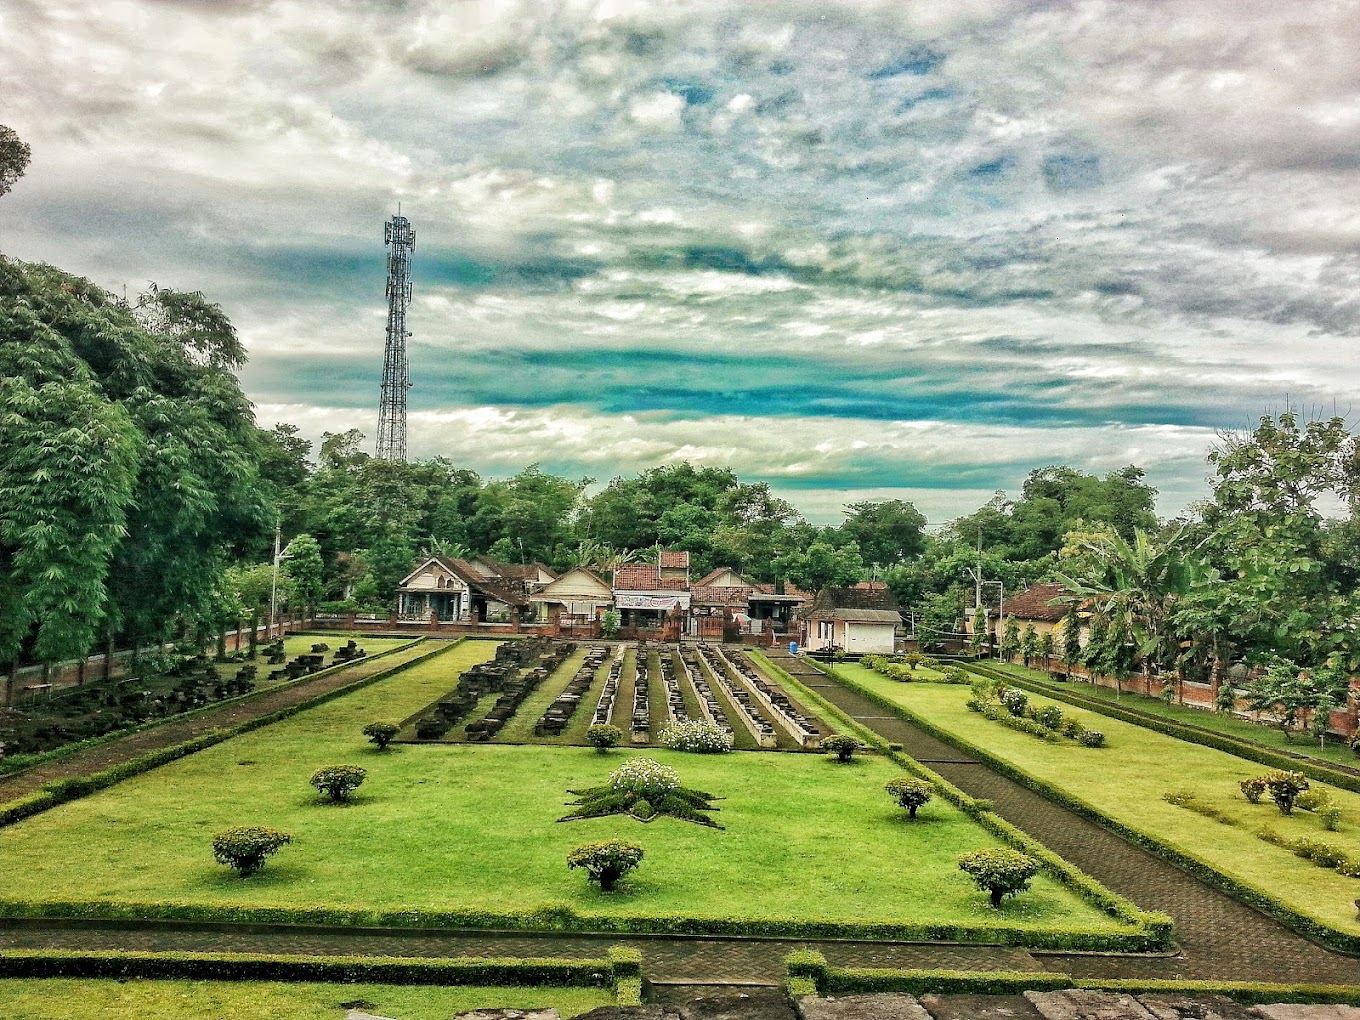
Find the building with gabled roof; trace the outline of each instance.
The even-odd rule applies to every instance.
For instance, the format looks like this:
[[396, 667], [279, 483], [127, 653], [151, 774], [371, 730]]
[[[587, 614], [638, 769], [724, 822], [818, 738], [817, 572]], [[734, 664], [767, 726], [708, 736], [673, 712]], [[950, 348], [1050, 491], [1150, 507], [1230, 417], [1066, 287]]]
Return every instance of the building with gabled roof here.
[[799, 612], [803, 648], [809, 651], [836, 649], [863, 654], [892, 654], [895, 649], [896, 633], [903, 623], [897, 603], [890, 590], [881, 582], [863, 582], [852, 587], [829, 587], [821, 589], [812, 601]]
[[596, 620], [613, 605], [614, 596], [610, 585], [589, 569], [582, 567], [573, 567], [537, 591], [529, 595], [530, 601], [538, 607], [540, 619], [545, 620], [555, 615], [559, 621], [577, 625], [584, 625]]
[[397, 587], [398, 613], [399, 619], [456, 623], [485, 622], [516, 619], [530, 604], [524, 580], [493, 574], [485, 564], [452, 557], [428, 556]]

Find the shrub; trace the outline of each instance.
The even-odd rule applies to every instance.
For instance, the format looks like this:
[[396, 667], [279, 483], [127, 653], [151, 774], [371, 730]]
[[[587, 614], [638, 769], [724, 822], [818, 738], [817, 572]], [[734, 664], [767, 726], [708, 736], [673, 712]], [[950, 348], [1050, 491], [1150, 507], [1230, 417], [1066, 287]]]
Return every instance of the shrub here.
[[1105, 746], [1105, 736], [1102, 731], [1087, 728], [1081, 730], [1077, 738], [1079, 743], [1083, 746], [1091, 748], [1097, 748]]
[[340, 764], [321, 768], [314, 773], [308, 782], [333, 803], [345, 802], [353, 792], [366, 778], [366, 770], [356, 765]]
[[820, 746], [824, 752], [835, 755], [840, 763], [850, 763], [855, 752], [862, 749], [865, 745], [856, 738], [846, 734], [835, 734], [821, 741]]
[[944, 682], [952, 684], [971, 684], [974, 676], [970, 672], [958, 666], [951, 666], [944, 672]]
[[1308, 789], [1298, 795], [1295, 799], [1294, 806], [1302, 811], [1314, 812], [1331, 803], [1331, 799], [1325, 791], [1320, 790]]
[[696, 753], [726, 753], [733, 749], [734, 739], [731, 733], [714, 723], [700, 719], [692, 719], [670, 725], [660, 733], [660, 741], [666, 747], [674, 750]]
[[1037, 710], [1034, 717], [1037, 722], [1051, 730], [1059, 731], [1065, 718], [1061, 710], [1057, 705], [1048, 705]]
[[680, 786], [679, 774], [672, 768], [647, 758], [638, 757], [629, 760], [609, 774], [610, 786], [616, 792], [635, 793], [650, 800], [659, 801]]
[[919, 652], [907, 652], [903, 657], [903, 662], [914, 672], [922, 665], [926, 657]]
[[1002, 705], [1014, 716], [1018, 717], [1023, 716], [1028, 703], [1028, 697], [1024, 692], [1014, 688], [1004, 688], [999, 695], [999, 699]]
[[885, 789], [901, 807], [907, 810], [910, 818], [915, 818], [918, 809], [932, 799], [934, 788], [932, 784], [920, 779], [902, 777], [895, 779], [886, 784]]
[[645, 851], [638, 845], [616, 840], [606, 840], [589, 843], [575, 848], [567, 855], [568, 869], [584, 868], [590, 880], [598, 882], [602, 891], [607, 892], [612, 890], [617, 882], [624, 874], [637, 866], [643, 858]]
[[1349, 748], [1358, 756], [1360, 756], [1360, 733], [1358, 733], [1350, 739], [1348, 743]]
[[599, 753], [606, 753], [611, 748], [616, 746], [622, 741], [623, 733], [620, 728], [611, 724], [594, 724], [588, 728], [585, 735], [587, 742], [596, 748]]
[[1323, 841], [1301, 836], [1288, 844], [1288, 848], [1297, 856], [1310, 861], [1320, 867], [1336, 869], [1349, 863], [1347, 855], [1336, 847]]
[[1317, 814], [1324, 830], [1329, 831], [1337, 831], [1342, 817], [1342, 809], [1334, 804], [1329, 804], [1318, 809]]
[[1062, 735], [1069, 739], [1078, 740], [1084, 729], [1075, 719], [1064, 718], [1059, 730]]
[[1299, 794], [1309, 789], [1309, 782], [1304, 774], [1297, 771], [1277, 770], [1262, 777], [1271, 796], [1282, 814], [1291, 814], [1296, 800]]
[[1263, 777], [1256, 777], [1251, 779], [1244, 780], [1239, 783], [1239, 787], [1243, 795], [1250, 803], [1255, 804], [1259, 803], [1267, 788], [1266, 782]]
[[399, 726], [389, 722], [373, 722], [363, 728], [362, 733], [369, 738], [370, 742], [374, 743], [379, 751], [383, 751], [400, 730]]
[[958, 859], [959, 867], [973, 879], [980, 889], [989, 893], [991, 905], [995, 908], [1001, 905], [1003, 897], [1015, 895], [1029, 887], [1030, 880], [1038, 873], [1041, 864], [1033, 858], [1011, 848], [991, 848], [962, 854]]
[[212, 842], [214, 858], [220, 863], [235, 868], [241, 877], [247, 877], [259, 871], [264, 865], [265, 859], [278, 851], [282, 846], [291, 842], [291, 837], [282, 831], [264, 826], [245, 826], [228, 829], [215, 835]]

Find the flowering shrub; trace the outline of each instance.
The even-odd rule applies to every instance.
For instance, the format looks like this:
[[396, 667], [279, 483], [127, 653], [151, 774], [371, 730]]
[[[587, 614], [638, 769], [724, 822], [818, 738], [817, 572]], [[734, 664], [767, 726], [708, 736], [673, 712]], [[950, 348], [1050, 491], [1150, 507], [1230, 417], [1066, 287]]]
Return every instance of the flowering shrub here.
[[1085, 747], [1096, 748], [1104, 746], [1105, 742], [1105, 737], [1102, 731], [1087, 728], [1080, 731], [1077, 738], [1078, 742]]
[[1012, 688], [1004, 688], [1000, 691], [999, 698], [1000, 702], [1012, 715], [1019, 717], [1023, 715], [1028, 704], [1028, 696], [1022, 691]]
[[732, 734], [711, 722], [692, 719], [672, 724], [660, 733], [660, 741], [666, 747], [674, 750], [698, 753], [725, 753], [733, 750], [734, 742]]
[[1297, 771], [1277, 770], [1262, 777], [1267, 789], [1282, 814], [1290, 815], [1299, 794], [1309, 789], [1309, 781], [1303, 773]]
[[635, 793], [654, 802], [662, 800], [666, 795], [679, 788], [680, 780], [677, 770], [651, 759], [638, 757], [630, 759], [609, 774], [609, 786], [616, 792]]

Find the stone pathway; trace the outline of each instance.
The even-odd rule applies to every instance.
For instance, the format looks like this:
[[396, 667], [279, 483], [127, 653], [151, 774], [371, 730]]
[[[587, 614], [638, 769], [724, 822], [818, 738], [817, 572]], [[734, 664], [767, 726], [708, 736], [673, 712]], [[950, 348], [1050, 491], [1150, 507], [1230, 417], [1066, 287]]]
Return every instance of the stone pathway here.
[[0, 804], [20, 799], [53, 781], [92, 774], [150, 752], [179, 744], [218, 729], [230, 728], [357, 682], [393, 666], [432, 654], [447, 646], [439, 642], [423, 642], [414, 646], [360, 660], [345, 668], [241, 701], [232, 702], [83, 750], [65, 758], [37, 765], [24, 771], [0, 777]]

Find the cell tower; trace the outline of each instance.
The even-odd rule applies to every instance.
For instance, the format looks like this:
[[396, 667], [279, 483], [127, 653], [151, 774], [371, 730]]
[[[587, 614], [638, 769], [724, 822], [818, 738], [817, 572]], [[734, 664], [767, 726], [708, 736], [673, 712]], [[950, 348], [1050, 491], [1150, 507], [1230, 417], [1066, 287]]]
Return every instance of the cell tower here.
[[385, 224], [384, 243], [389, 247], [386, 292], [389, 306], [388, 311], [376, 457], [384, 460], [405, 461], [407, 441], [407, 391], [410, 387], [406, 342], [411, 333], [406, 328], [407, 308], [412, 296], [411, 271], [412, 254], [415, 247], [415, 233], [408, 219], [398, 213]]

